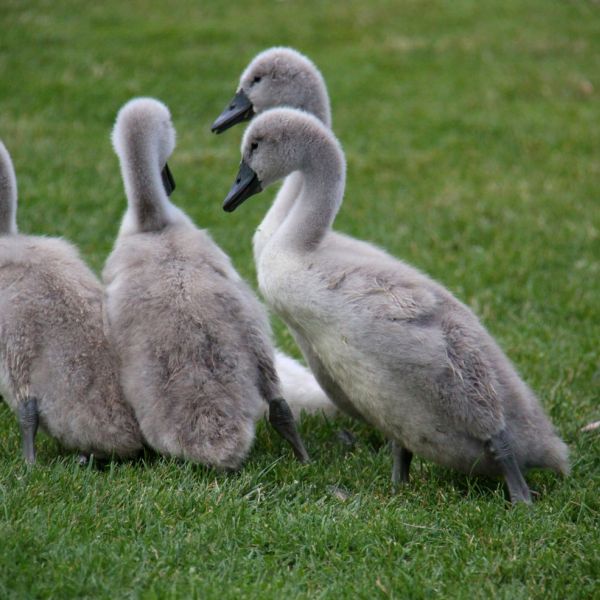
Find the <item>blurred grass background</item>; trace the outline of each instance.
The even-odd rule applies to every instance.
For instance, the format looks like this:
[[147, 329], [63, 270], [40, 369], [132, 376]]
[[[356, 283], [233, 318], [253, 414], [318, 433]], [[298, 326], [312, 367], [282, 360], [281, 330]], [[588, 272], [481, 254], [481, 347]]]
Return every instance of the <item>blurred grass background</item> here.
[[[389, 481], [390, 459], [380, 435], [348, 420], [330, 424], [307, 418], [302, 431], [315, 462], [301, 468], [268, 429], [260, 426], [254, 452], [240, 475], [217, 474], [201, 467], [150, 457], [139, 463], [114, 464], [104, 471], [78, 469], [75, 459], [47, 438], [40, 439], [39, 465], [29, 471], [20, 463], [18, 425], [4, 403], [0, 409], [0, 597], [263, 598], [411, 597], [592, 598], [599, 586], [600, 435], [579, 433], [580, 426], [600, 417], [600, 314], [600, 3], [586, 0], [422, 1], [271, 2], [161, 1], [101, 2], [1, 0], [0, 19], [0, 136], [13, 156], [20, 189], [18, 221], [22, 232], [67, 237], [98, 273], [114, 239], [125, 204], [118, 165], [108, 138], [117, 109], [133, 95], [152, 95], [169, 104], [178, 133], [178, 148], [169, 162], [178, 184], [172, 200], [210, 231], [244, 276], [254, 283], [250, 238], [274, 193], [270, 190], [228, 217], [220, 208], [238, 167], [241, 127], [218, 137], [210, 134], [210, 124], [233, 94], [241, 71], [257, 52], [272, 45], [293, 45], [316, 62], [329, 85], [335, 130], [348, 156], [347, 196], [335, 227], [372, 241], [437, 278], [475, 309], [535, 390], [572, 450], [573, 476], [564, 482], [541, 472], [528, 478], [541, 497], [532, 509], [506, 510], [500, 483], [471, 479], [417, 460], [411, 487], [394, 497]], [[351, 450], [337, 442], [336, 432], [343, 424], [359, 437]], [[284, 327], [275, 323], [278, 344], [299, 356]]]

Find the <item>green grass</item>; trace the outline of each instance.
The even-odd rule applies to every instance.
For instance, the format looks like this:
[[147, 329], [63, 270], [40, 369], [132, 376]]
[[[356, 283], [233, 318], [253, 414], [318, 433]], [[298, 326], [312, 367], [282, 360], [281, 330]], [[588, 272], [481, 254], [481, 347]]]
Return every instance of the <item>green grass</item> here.
[[[172, 199], [211, 232], [246, 278], [255, 281], [249, 241], [274, 192], [269, 190], [229, 217], [219, 208], [237, 170], [241, 127], [217, 138], [208, 128], [234, 91], [240, 71], [257, 51], [275, 44], [291, 45], [307, 53], [321, 67], [331, 94], [335, 129], [349, 158], [347, 194], [336, 228], [375, 242], [440, 280], [477, 311], [539, 396], [572, 450], [573, 476], [563, 481], [545, 473], [530, 474], [529, 481], [540, 497], [532, 509], [507, 509], [500, 483], [468, 478], [417, 459], [411, 486], [394, 497], [389, 484], [390, 458], [380, 436], [363, 425], [307, 419], [301, 429], [315, 462], [302, 468], [268, 429], [261, 425], [251, 458], [239, 474], [219, 474], [201, 467], [152, 457], [99, 470], [81, 468], [49, 438], [39, 436], [39, 464], [29, 470], [21, 463], [17, 422], [4, 404], [0, 404], [0, 597], [203, 598], [403, 598], [592, 598], [600, 587], [600, 434], [579, 434], [580, 426], [600, 417], [600, 314], [600, 7], [597, 2], [556, 0], [323, 2], [107, 1], [97, 3], [3, 0], [0, 17], [0, 135], [12, 153], [20, 185], [19, 225], [23, 232], [64, 236], [75, 242], [91, 265], [99, 271], [114, 239], [125, 204], [117, 162], [108, 139], [116, 110], [133, 95], [154, 95], [169, 104], [180, 138], [170, 163], [179, 187]], [[339, 427], [351, 427], [359, 441], [352, 451], [336, 441]], [[277, 340], [288, 352], [297, 353], [287, 332], [276, 322]]]

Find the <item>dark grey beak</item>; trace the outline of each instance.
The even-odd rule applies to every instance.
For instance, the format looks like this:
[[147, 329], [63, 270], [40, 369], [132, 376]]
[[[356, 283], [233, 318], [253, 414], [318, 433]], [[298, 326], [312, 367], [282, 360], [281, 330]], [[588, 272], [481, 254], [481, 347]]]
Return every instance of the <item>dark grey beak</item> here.
[[221, 133], [238, 123], [249, 120], [254, 116], [254, 112], [252, 104], [250, 100], [243, 90], [240, 90], [211, 126], [211, 131], [217, 133]]
[[223, 209], [227, 212], [232, 212], [248, 198], [262, 191], [262, 187], [257, 175], [242, 159], [237, 177], [226, 198], [223, 204]]
[[171, 172], [166, 162], [161, 174], [162, 182], [167, 196], [170, 196], [175, 189], [176, 185], [175, 186], [175, 181]]

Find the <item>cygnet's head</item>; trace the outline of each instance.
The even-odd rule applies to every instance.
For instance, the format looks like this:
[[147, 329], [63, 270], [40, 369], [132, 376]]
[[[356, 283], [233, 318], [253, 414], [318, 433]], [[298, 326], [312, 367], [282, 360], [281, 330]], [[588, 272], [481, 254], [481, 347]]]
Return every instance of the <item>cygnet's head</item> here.
[[147, 166], [149, 161], [155, 162], [156, 167], [161, 174], [166, 193], [169, 195], [174, 188], [174, 182], [167, 165], [167, 160], [174, 150], [176, 137], [169, 110], [163, 103], [152, 98], [136, 98], [127, 102], [119, 111], [112, 133], [112, 141], [113, 147], [120, 160], [126, 181], [131, 171]]
[[[241, 146], [242, 159], [238, 175], [223, 205], [224, 210], [231, 212], [248, 198], [295, 171], [308, 167], [317, 168], [325, 165], [318, 164], [332, 157], [344, 168], [343, 154], [337, 141], [331, 132], [322, 122], [312, 115], [303, 111], [289, 108], [276, 108], [264, 112], [253, 120], [245, 132]], [[333, 153], [328, 153], [326, 149], [333, 149]]]
[[251, 119], [255, 115], [272, 108], [285, 106], [300, 109], [315, 115], [329, 127], [331, 126], [330, 104], [324, 79], [315, 65], [305, 56], [293, 49], [281, 47], [275, 47], [259, 53], [251, 62], [242, 74], [236, 95], [212, 125], [212, 132], [221, 133], [237, 123]]

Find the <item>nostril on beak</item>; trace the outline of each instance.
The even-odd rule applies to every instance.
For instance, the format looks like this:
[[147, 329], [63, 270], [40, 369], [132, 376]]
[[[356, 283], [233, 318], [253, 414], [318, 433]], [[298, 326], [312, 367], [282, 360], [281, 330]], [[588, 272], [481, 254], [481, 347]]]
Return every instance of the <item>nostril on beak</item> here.
[[233, 110], [235, 107], [235, 103], [234, 105], [233, 103], [229, 105], [229, 110]]
[[236, 184], [239, 184], [241, 182], [241, 178], [239, 176], [236, 180]]

